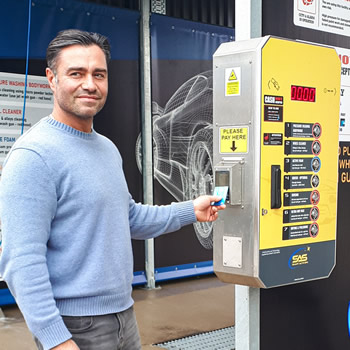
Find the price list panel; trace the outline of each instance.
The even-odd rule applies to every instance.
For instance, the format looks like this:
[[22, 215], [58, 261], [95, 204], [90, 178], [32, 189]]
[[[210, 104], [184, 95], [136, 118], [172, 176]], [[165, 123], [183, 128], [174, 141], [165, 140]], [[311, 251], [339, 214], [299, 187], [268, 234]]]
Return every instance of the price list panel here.
[[[259, 201], [260, 205], [259, 264], [260, 276], [265, 285], [280, 285], [299, 282], [328, 276], [335, 264], [336, 215], [337, 207], [338, 137], [339, 103], [339, 69], [336, 53], [327, 48], [286, 41], [280, 42], [271, 39], [263, 49], [262, 54], [260, 158], [260, 186]], [[331, 74], [319, 74], [327, 70]]]
[[[285, 123], [284, 157], [283, 194], [283, 224], [294, 224], [292, 225], [284, 225], [282, 229], [282, 239], [285, 240], [305, 238], [318, 236], [319, 230], [319, 226], [317, 222], [320, 216], [320, 211], [318, 207], [321, 199], [320, 193], [318, 189], [320, 182], [321, 162], [320, 158], [321, 150], [321, 142], [322, 128], [319, 123]], [[298, 206], [298, 210], [293, 208]], [[306, 156], [301, 158], [300, 156]]]

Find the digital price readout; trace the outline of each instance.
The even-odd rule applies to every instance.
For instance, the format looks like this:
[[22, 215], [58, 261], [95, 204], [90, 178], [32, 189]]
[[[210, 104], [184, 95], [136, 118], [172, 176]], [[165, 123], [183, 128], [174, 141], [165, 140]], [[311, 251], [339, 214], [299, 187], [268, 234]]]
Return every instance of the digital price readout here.
[[310, 87], [299, 86], [295, 85], [291, 85], [291, 100], [294, 101], [314, 102], [315, 102], [316, 96], [316, 88]]

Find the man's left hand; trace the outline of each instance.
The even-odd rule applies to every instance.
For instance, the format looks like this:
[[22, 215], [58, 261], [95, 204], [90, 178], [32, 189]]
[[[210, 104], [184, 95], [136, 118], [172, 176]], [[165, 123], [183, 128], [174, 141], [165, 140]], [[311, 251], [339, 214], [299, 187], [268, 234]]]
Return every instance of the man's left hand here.
[[218, 211], [226, 208], [227, 207], [223, 204], [219, 206], [212, 205], [213, 202], [217, 202], [221, 200], [222, 198], [217, 196], [213, 196], [205, 195], [206, 196], [201, 196], [197, 198], [193, 201], [197, 221], [204, 222], [210, 222], [215, 221], [218, 217]]

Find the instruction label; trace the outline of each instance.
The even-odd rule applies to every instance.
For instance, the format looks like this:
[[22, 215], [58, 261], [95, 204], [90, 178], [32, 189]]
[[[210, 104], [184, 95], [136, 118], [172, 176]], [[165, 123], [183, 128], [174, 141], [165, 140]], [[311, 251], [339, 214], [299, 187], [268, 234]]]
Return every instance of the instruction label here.
[[302, 209], [284, 210], [283, 215], [283, 223], [289, 223], [306, 221], [310, 221], [310, 212], [309, 214], [310, 209], [306, 208], [300, 208]]
[[322, 132], [321, 125], [318, 123], [313, 124], [307, 123], [285, 123], [285, 137], [306, 138], [316, 138], [316, 139], [320, 137]]
[[311, 155], [311, 154], [315, 155], [319, 155], [321, 150], [321, 144], [319, 140], [311, 141], [291, 141], [287, 140], [286, 142], [285, 140], [285, 154], [288, 155], [292, 154], [303, 155]]
[[278, 146], [282, 145], [283, 137], [283, 135], [279, 133], [264, 133], [264, 137], [263, 141], [264, 145], [269, 145]]
[[[284, 188], [285, 190], [294, 189], [303, 189], [312, 188], [312, 175], [286, 175], [288, 176], [284, 176]], [[319, 181], [317, 181], [314, 187], [318, 187]], [[316, 176], [318, 175], [313, 175]]]
[[310, 196], [311, 198], [311, 191], [306, 191], [308, 192], [300, 192], [284, 193], [284, 206], [293, 206], [310, 205], [311, 203]]
[[240, 96], [241, 88], [241, 67], [234, 67], [232, 68], [226, 68], [225, 71], [225, 96]]
[[302, 238], [313, 237], [313, 238], [317, 236], [319, 232], [319, 227], [317, 223], [313, 223], [311, 224], [292, 226], [284, 226], [282, 230], [282, 234], [283, 240], [298, 239]]
[[283, 223], [290, 223], [306, 221], [315, 221], [318, 219], [319, 215], [319, 210], [316, 206], [311, 208], [307, 208], [293, 209], [284, 210], [283, 215]]
[[313, 158], [285, 158], [284, 163], [284, 171], [288, 173], [289, 172], [301, 172], [310, 171], [317, 172], [319, 171], [321, 166], [321, 162], [319, 157], [315, 157]]
[[283, 227], [283, 240], [297, 239], [302, 238], [309, 237], [309, 233], [310, 225], [306, 224], [308, 225], [289, 226]]
[[320, 194], [317, 190], [313, 190], [313, 191], [302, 192], [298, 192], [284, 193], [284, 206], [297, 206], [308, 205], [313, 204], [311, 205], [316, 205], [319, 203], [320, 199]]
[[232, 127], [230, 128], [220, 128], [220, 153], [248, 153], [248, 127]]
[[273, 122], [282, 122], [283, 120], [283, 107], [281, 106], [275, 106], [265, 105], [264, 108], [264, 121]]

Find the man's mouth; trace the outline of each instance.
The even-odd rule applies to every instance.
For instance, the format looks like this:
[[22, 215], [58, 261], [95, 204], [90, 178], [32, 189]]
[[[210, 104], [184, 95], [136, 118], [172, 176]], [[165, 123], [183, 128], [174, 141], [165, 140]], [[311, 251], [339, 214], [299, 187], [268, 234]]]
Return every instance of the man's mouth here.
[[94, 100], [98, 100], [99, 98], [98, 96], [92, 95], [82, 95], [78, 96], [79, 99]]

